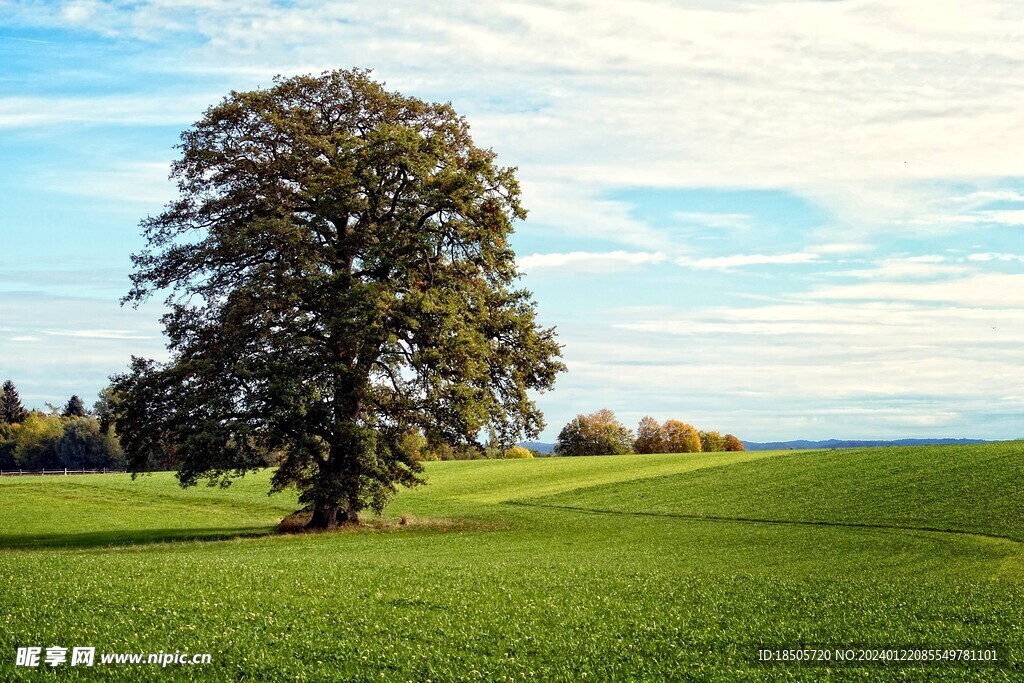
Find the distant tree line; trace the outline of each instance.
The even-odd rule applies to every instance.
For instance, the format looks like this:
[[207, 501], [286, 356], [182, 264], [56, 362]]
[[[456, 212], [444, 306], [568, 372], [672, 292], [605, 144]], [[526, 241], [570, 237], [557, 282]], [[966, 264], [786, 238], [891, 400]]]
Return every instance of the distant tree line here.
[[492, 431], [481, 447], [466, 445], [459, 447], [454, 447], [446, 443], [431, 442], [419, 432], [410, 432], [404, 438], [404, 446], [417, 461], [465, 460], [488, 459], [519, 459], [539, 457], [545, 457], [542, 453], [517, 445], [503, 447], [498, 442], [497, 437]]
[[49, 412], [26, 409], [12, 380], [6, 380], [0, 391], [0, 469], [119, 469], [125, 466], [123, 453], [112, 425], [103, 419], [109, 397], [102, 395], [94, 410], [89, 412], [80, 397], [73, 395], [62, 408], [48, 404]]
[[648, 415], [640, 421], [635, 434], [620, 422], [611, 410], [603, 409], [587, 415], [580, 414], [563, 427], [558, 437], [554, 453], [565, 456], [594, 455], [706, 452], [737, 451], [745, 450], [743, 443], [731, 433], [723, 436], [720, 432], [696, 430], [692, 425], [673, 419], [660, 423]]
[[[49, 411], [29, 410], [24, 407], [13, 381], [7, 379], [0, 393], [0, 470], [23, 469], [29, 470], [52, 469], [124, 469], [125, 457], [117, 434], [115, 416], [120, 398], [113, 387], [109, 386], [102, 391], [92, 410], [88, 410], [80, 397], [73, 395], [62, 408], [48, 404]], [[432, 443], [419, 432], [411, 432], [405, 436], [406, 446], [416, 459], [422, 461], [521, 458], [544, 457], [542, 453], [516, 445], [501, 447], [493, 432], [481, 447], [470, 446], [454, 447], [445, 443]], [[173, 468], [173, 464], [154, 461], [145, 469], [156, 470]], [[265, 461], [266, 466], [277, 466], [280, 461], [275, 453], [266, 453]]]
[[[125, 467], [125, 458], [116, 431], [115, 417], [119, 398], [113, 386], [103, 390], [91, 411], [77, 395], [73, 395], [62, 408], [48, 404], [49, 412], [25, 409], [13, 381], [7, 379], [0, 392], [0, 469], [119, 469]], [[641, 419], [635, 432], [624, 426], [611, 410], [603, 409], [587, 415], [581, 414], [562, 427], [553, 454], [562, 456], [739, 451], [746, 449], [735, 435], [697, 429], [691, 425], [672, 418], [661, 423], [649, 416]], [[441, 442], [432, 442], [420, 432], [410, 432], [404, 438], [404, 447], [417, 461], [532, 458], [546, 455], [519, 445], [501, 445], [496, 435], [491, 432], [481, 447], [468, 445], [457, 447]], [[268, 453], [264, 459], [267, 466], [279, 465], [276, 454]], [[174, 464], [153, 462], [147, 469], [166, 469]]]

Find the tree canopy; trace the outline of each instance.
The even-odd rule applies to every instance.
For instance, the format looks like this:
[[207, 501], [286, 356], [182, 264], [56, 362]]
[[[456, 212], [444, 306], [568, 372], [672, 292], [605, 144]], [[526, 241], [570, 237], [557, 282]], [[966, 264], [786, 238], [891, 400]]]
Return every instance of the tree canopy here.
[[699, 430], [698, 434], [700, 441], [702, 452], [721, 452], [726, 450], [724, 437], [718, 431], [709, 431]]
[[725, 451], [746, 451], [745, 447], [742, 441], [732, 434], [728, 434], [724, 437], [723, 446]]
[[722, 436], [720, 432], [697, 430], [692, 426], [678, 420], [670, 419], [661, 424], [648, 415], [640, 420], [637, 430], [637, 437], [635, 441], [636, 453], [718, 452], [732, 450], [743, 450], [742, 442], [733, 435]]
[[4, 382], [0, 391], [0, 423], [15, 424], [23, 422], [28, 416], [28, 410], [24, 408], [17, 390], [12, 380], [9, 379]]
[[82, 417], [86, 415], [86, 408], [81, 398], [76, 395], [72, 395], [64, 407], [62, 413], [62, 417]]
[[20, 423], [11, 424], [0, 422], [0, 469], [23, 469], [34, 470], [67, 468], [71, 469], [100, 468], [119, 469], [123, 467], [122, 453], [116, 437], [102, 432], [98, 420], [94, 417], [48, 415], [38, 411], [30, 411]]
[[665, 420], [661, 427], [664, 450], [667, 453], [684, 453], [701, 452], [702, 446], [697, 430], [693, 426], [675, 419]]
[[615, 417], [613, 410], [603, 409], [587, 415], [580, 414], [563, 427], [558, 436], [554, 452], [558, 455], [576, 456], [583, 455], [618, 455], [633, 452], [633, 433]]
[[648, 454], [665, 452], [665, 446], [660, 424], [653, 418], [649, 416], [645, 416], [638, 424], [634, 446], [636, 452], [640, 454]]
[[184, 486], [206, 476], [222, 482], [264, 463], [267, 452], [280, 458], [272, 487], [297, 486], [317, 528], [357, 521], [361, 509], [381, 510], [399, 485], [416, 485], [421, 466], [409, 451], [409, 434], [418, 433], [432, 443], [475, 446], [481, 430], [492, 428], [503, 448], [540, 433], [544, 419], [527, 392], [550, 389], [563, 366], [553, 328], [539, 327], [531, 294], [518, 286], [515, 256], [508, 242], [515, 221], [525, 217], [514, 169], [497, 166], [494, 152], [474, 146], [467, 122], [447, 104], [434, 104], [390, 92], [361, 70], [275, 80], [271, 89], [232, 93], [182, 134], [181, 157], [171, 167], [181, 195], [159, 215], [143, 221], [146, 249], [134, 255], [133, 287], [124, 301], [135, 304], [164, 291], [169, 312], [162, 318], [172, 358], [165, 364], [135, 357], [128, 372], [113, 378], [115, 425], [134, 471], [154, 462], [172, 463]]

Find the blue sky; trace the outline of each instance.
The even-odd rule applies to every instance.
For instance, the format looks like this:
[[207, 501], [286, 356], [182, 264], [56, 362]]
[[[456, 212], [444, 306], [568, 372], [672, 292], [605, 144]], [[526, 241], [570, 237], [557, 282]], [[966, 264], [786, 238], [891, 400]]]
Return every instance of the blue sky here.
[[270, 86], [273, 76], [362, 66], [403, 94], [450, 102], [470, 121], [477, 144], [494, 148], [503, 164], [518, 167], [529, 215], [513, 242], [543, 323], [557, 325], [569, 370], [539, 402], [548, 419], [547, 441], [575, 414], [610, 407], [630, 427], [645, 415], [678, 419], [752, 440], [945, 436], [1024, 437], [1024, 8], [1013, 2], [838, 2], [588, 1], [393, 3], [170, 0], [36, 2], [0, 0], [0, 376], [15, 380], [27, 405], [62, 403], [74, 392], [90, 401], [132, 354], [163, 357], [158, 305], [123, 310], [117, 303], [129, 286], [130, 254], [142, 245], [137, 224], [175, 196], [167, 174], [179, 133], [230, 91]]

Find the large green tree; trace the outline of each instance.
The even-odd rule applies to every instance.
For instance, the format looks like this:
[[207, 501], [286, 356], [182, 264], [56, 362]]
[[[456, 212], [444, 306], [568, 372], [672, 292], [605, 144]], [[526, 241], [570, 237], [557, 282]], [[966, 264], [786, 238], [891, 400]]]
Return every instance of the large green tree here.
[[502, 446], [540, 433], [543, 417], [527, 392], [550, 389], [563, 366], [553, 329], [539, 328], [531, 294], [518, 287], [514, 254], [508, 242], [515, 220], [525, 218], [513, 169], [497, 166], [494, 152], [474, 146], [466, 121], [450, 107], [392, 93], [357, 69], [277, 80], [271, 89], [232, 93], [182, 135], [181, 158], [171, 166], [181, 197], [143, 224], [148, 246], [134, 257], [133, 287], [125, 301], [137, 304], [157, 292], [167, 292], [164, 322], [171, 358], [166, 364], [135, 358], [129, 371], [113, 379], [117, 430], [133, 471], [161, 461], [175, 467], [184, 486], [206, 476], [221, 481], [264, 463], [267, 452], [280, 456], [273, 488], [296, 486], [316, 528], [357, 521], [361, 509], [381, 510], [398, 485], [418, 484], [420, 467], [407, 446], [409, 433], [422, 433], [430, 442], [475, 446], [482, 430], [492, 428]]

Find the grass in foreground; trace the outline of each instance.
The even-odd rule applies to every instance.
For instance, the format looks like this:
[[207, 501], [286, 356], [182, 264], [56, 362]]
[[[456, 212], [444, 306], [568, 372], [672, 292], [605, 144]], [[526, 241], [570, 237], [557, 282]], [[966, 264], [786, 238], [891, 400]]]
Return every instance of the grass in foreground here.
[[[190, 534], [211, 538], [264, 533], [295, 507], [294, 499], [266, 496], [266, 477], [247, 478], [239, 488], [179, 490], [168, 475], [131, 480], [114, 477], [0, 481], [0, 523], [0, 679], [36, 679], [43, 673], [13, 667], [16, 646], [95, 646], [98, 652], [210, 652], [214, 662], [204, 667], [159, 669], [127, 665], [53, 671], [62, 679], [137, 680], [717, 680], [1014, 680], [1024, 673], [1020, 614], [1024, 613], [1024, 554], [1015, 539], [1020, 527], [1021, 445], [1005, 444], [961, 449], [933, 448], [797, 454], [689, 455], [436, 463], [427, 468], [431, 485], [401, 494], [388, 512], [391, 521], [404, 514], [413, 524], [366, 531], [165, 543]], [[751, 662], [757, 644], [795, 645], [801, 642], [844, 644], [1006, 645], [1012, 661], [1002, 668], [765, 668]], [[841, 526], [849, 523], [961, 529], [1008, 538], [902, 529]], [[728, 518], [826, 522], [820, 525], [759, 523]]]

